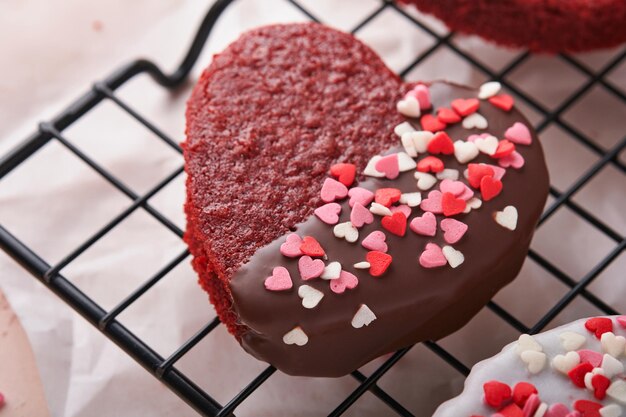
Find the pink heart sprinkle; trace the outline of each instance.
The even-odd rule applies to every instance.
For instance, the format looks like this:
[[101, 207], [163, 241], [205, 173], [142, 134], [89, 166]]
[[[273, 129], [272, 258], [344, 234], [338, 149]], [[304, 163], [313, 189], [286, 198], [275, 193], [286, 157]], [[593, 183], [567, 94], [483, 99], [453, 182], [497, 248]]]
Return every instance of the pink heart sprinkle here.
[[302, 240], [297, 234], [293, 233], [286, 236], [286, 242], [280, 246], [280, 253], [285, 256], [292, 258], [294, 258], [302, 255], [300, 248]]
[[429, 90], [427, 86], [422, 84], [419, 84], [412, 89], [408, 94], [407, 92], [407, 96], [412, 96], [416, 98], [420, 106], [420, 110], [425, 110], [431, 108], [430, 94]]
[[438, 190], [434, 190], [429, 192], [427, 199], [422, 200], [420, 207], [423, 211], [425, 211], [439, 214], [443, 212], [442, 205], [442, 198], [443, 194]]
[[434, 236], [436, 233], [436, 219], [435, 215], [431, 212], [426, 212], [420, 217], [416, 217], [411, 221], [409, 226], [411, 230], [418, 234], [426, 236]]
[[386, 178], [390, 179], [394, 179], [398, 177], [399, 173], [399, 168], [398, 155], [394, 153], [394, 154], [387, 155], [379, 159], [375, 165], [375, 169], [380, 172], [385, 174]]
[[513, 167], [514, 169], [518, 169], [524, 166], [525, 162], [524, 158], [517, 151], [513, 151], [511, 154], [497, 160], [499, 165], [504, 168]]
[[474, 191], [469, 187], [465, 184], [464, 185], [465, 189], [462, 194], [461, 194], [457, 197], [460, 198], [466, 201], [467, 201], [473, 197], [474, 195]]
[[359, 187], [352, 187], [348, 192], [349, 197], [350, 195], [349, 206], [353, 207], [356, 202], [358, 202], [366, 207], [374, 200], [374, 193], [369, 190]]
[[314, 260], [309, 256], [302, 256], [298, 262], [298, 268], [302, 279], [307, 280], [319, 277], [323, 273], [325, 266], [323, 261], [319, 259]]
[[387, 252], [388, 248], [386, 242], [386, 235], [381, 231], [372, 231], [368, 236], [364, 238], [361, 244], [365, 248], [372, 251]]
[[274, 267], [271, 277], [267, 277], [264, 283], [266, 289], [272, 291], [279, 291], [288, 290], [292, 288], [292, 280], [289, 273], [287, 269], [283, 267]]
[[576, 352], [579, 354], [581, 364], [582, 363], [590, 363], [594, 367], [600, 367], [603, 359], [603, 355], [597, 352], [587, 349], [583, 349]]
[[314, 214], [322, 221], [327, 224], [332, 225], [336, 224], [339, 219], [339, 214], [341, 211], [341, 206], [336, 203], [328, 203], [314, 210]]
[[622, 328], [626, 328], [626, 316], [618, 316], [616, 319], [618, 323]]
[[444, 179], [440, 184], [440, 189], [442, 193], [449, 192], [453, 194], [456, 197], [460, 196], [466, 189], [465, 184], [461, 182], [448, 179]]
[[432, 243], [428, 243], [425, 249], [422, 253], [419, 258], [419, 264], [425, 268], [433, 268], [442, 266], [446, 265], [447, 261], [443, 253], [441, 248], [436, 244]]
[[346, 186], [340, 182], [331, 178], [326, 178], [323, 184], [321, 191], [321, 197], [323, 201], [327, 203], [332, 202], [337, 199], [341, 199], [347, 196], [348, 190]]
[[330, 287], [333, 292], [339, 294], [343, 293], [347, 289], [351, 289], [355, 288], [358, 284], [358, 280], [356, 276], [346, 271], [341, 270], [340, 277], [336, 279], [330, 280]]
[[537, 409], [541, 403], [541, 399], [540, 401], [538, 394], [531, 394], [527, 399], [522, 411], [523, 411], [523, 417], [533, 417]]
[[350, 220], [353, 225], [358, 228], [362, 227], [365, 224], [371, 224], [374, 219], [373, 214], [365, 207], [361, 203], [357, 202], [352, 208], [350, 216]]
[[412, 210], [408, 205], [401, 204], [403, 205], [393, 206], [390, 207], [390, 211], [393, 213], [400, 212], [404, 214], [407, 219], [411, 214]]
[[516, 122], [510, 127], [506, 130], [504, 135], [506, 139], [507, 139], [514, 143], [524, 145], [530, 145], [532, 141], [532, 137], [529, 130], [527, 126], [520, 122]]
[[565, 405], [561, 403], [555, 403], [551, 405], [550, 406], [544, 415], [544, 417], [566, 417], [570, 412], [569, 408]]
[[450, 218], [446, 218], [441, 221], [440, 224], [441, 229], [444, 231], [444, 240], [449, 244], [453, 244], [459, 241], [464, 235], [468, 229], [468, 226], [464, 223], [460, 221]]
[[494, 165], [490, 164], [481, 164], [490, 167], [494, 170], [494, 179], [499, 180], [501, 180], [504, 176], [506, 172], [506, 169], [499, 166]]
[[477, 139], [483, 139], [488, 137], [489, 136], [491, 135], [484, 133], [482, 134], [474, 134], [469, 136], [466, 140], [466, 141], [474, 143]]

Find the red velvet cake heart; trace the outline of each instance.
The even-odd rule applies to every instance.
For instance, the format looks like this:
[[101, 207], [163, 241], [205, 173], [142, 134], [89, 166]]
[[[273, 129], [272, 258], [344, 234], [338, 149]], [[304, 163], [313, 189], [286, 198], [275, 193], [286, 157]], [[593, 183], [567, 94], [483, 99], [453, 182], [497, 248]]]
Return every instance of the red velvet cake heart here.
[[[267, 26], [247, 33], [216, 57], [202, 75], [188, 103], [185, 154], [187, 178], [187, 229], [185, 238], [193, 255], [193, 264], [223, 323], [249, 353], [291, 375], [340, 376], [383, 354], [423, 340], [440, 339], [461, 327], [519, 272], [547, 196], [548, 178], [541, 147], [527, 120], [513, 107], [506, 110], [487, 101], [498, 92], [497, 83], [489, 84], [489, 98], [477, 90], [443, 82], [404, 84], [370, 49], [350, 35], [314, 23]], [[530, 140], [504, 142], [505, 132], [514, 126], [530, 131]], [[436, 119], [440, 108], [458, 112], [457, 118]]]

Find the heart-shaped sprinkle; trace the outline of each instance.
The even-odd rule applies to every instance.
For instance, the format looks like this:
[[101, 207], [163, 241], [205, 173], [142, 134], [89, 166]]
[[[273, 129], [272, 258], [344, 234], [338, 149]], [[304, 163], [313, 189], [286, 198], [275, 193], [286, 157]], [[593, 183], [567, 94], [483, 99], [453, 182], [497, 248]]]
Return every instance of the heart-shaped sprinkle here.
[[502, 95], [497, 95], [490, 98], [488, 100], [490, 104], [507, 112], [513, 108], [514, 104], [514, 98], [507, 94], [500, 94]]
[[466, 203], [466, 208], [463, 213], [468, 213], [472, 210], [478, 209], [482, 206], [482, 202], [483, 201], [478, 198], [474, 197], [475, 198], [470, 198]]
[[464, 128], [469, 130], [474, 129], [485, 129], [488, 127], [488, 123], [486, 119], [478, 113], [473, 113], [463, 119], [462, 124]]
[[355, 314], [352, 319], [351, 324], [354, 328], [362, 328], [363, 326], [367, 326], [377, 318], [371, 309], [365, 304], [361, 304], [361, 305]]
[[444, 170], [444, 165], [442, 161], [438, 158], [433, 156], [427, 156], [419, 161], [417, 164], [417, 171], [425, 173], [430, 172], [436, 173], [440, 172]]
[[308, 309], [312, 309], [312, 308], [316, 307], [324, 296], [322, 292], [308, 285], [301, 285], [298, 289], [298, 295], [302, 300], [302, 306]]
[[493, 178], [497, 180], [502, 180], [507, 170], [499, 166], [490, 164], [479, 164], [490, 168], [494, 171]]
[[530, 145], [532, 142], [532, 137], [530, 131], [526, 125], [520, 122], [516, 122], [510, 127], [505, 131], [504, 137], [514, 143], [522, 145]]
[[305, 346], [308, 342], [308, 337], [304, 331], [298, 326], [297, 326], [283, 336], [283, 342], [288, 345], [292, 345], [294, 344], [298, 346]]
[[459, 251], [450, 246], [445, 246], [442, 248], [442, 252], [448, 263], [453, 269], [461, 265], [464, 261], [464, 255]]
[[512, 231], [516, 229], [518, 217], [517, 209], [513, 206], [507, 206], [501, 211], [496, 212], [494, 216], [494, 220], [501, 226]]
[[604, 354], [602, 358], [601, 367], [605, 376], [608, 378], [613, 378], [614, 376], [622, 374], [624, 371], [624, 366], [621, 361], [612, 356], [608, 354]]
[[421, 110], [426, 110], [431, 108], [431, 104], [429, 88], [423, 84], [419, 84], [413, 88], [408, 94], [409, 95], [413, 96], [418, 100]]
[[606, 396], [606, 392], [611, 383], [610, 379], [603, 375], [597, 374], [599, 375], [594, 375], [591, 379], [591, 384], [593, 388], [593, 393], [595, 398], [599, 400], [603, 400]]
[[626, 339], [622, 336], [617, 336], [611, 332], [606, 332], [601, 335], [601, 344], [603, 351], [616, 358], [619, 358], [624, 352], [626, 345]]
[[386, 178], [390, 179], [394, 179], [398, 177], [399, 173], [399, 167], [398, 156], [396, 153], [388, 155], [382, 157], [376, 162], [375, 167], [376, 170], [384, 174]]
[[447, 260], [444, 255], [441, 248], [437, 244], [431, 243], [427, 243], [425, 249], [422, 253], [419, 258], [419, 262], [422, 267], [427, 268], [433, 268], [443, 266], [447, 264]]
[[620, 417], [622, 414], [622, 407], [616, 404], [609, 404], [609, 405], [602, 407], [598, 412], [601, 417]]
[[603, 355], [597, 352], [586, 349], [581, 350], [576, 351], [579, 355], [581, 363], [589, 363], [594, 368], [600, 367], [603, 359]]
[[424, 114], [420, 120], [420, 124], [423, 130], [428, 131], [434, 133], [440, 131], [442, 131], [446, 128], [446, 124], [441, 121], [435, 116], [431, 114]]
[[399, 124], [394, 127], [394, 132], [397, 136], [402, 137], [404, 133], [413, 132], [415, 131], [415, 128], [407, 121], [406, 121]]
[[370, 208], [370, 212], [377, 215], [382, 216], [390, 216], [393, 214], [389, 208], [381, 204], [374, 202], [372, 202]]
[[411, 230], [420, 235], [427, 236], [435, 236], [436, 232], [436, 219], [435, 215], [431, 212], [426, 212], [420, 217], [416, 217], [412, 219], [409, 226]]
[[348, 194], [350, 198], [349, 202], [349, 206], [353, 207], [356, 202], [358, 202], [362, 205], [367, 207], [374, 199], [374, 193], [369, 190], [359, 187], [354, 187], [349, 189]]
[[570, 379], [574, 385], [581, 388], [585, 388], [584, 378], [586, 374], [593, 370], [593, 366], [588, 363], [580, 363], [570, 370], [567, 374]]
[[375, 167], [378, 162], [382, 157], [383, 156], [377, 155], [376, 155], [370, 159], [367, 165], [363, 171], [363, 174], [367, 176], [375, 177], [379, 178], [386, 177], [384, 173], [378, 171]]
[[422, 200], [420, 204], [420, 208], [424, 211], [439, 214], [443, 212], [442, 204], [442, 200], [443, 194], [437, 190], [429, 191], [428, 198]]
[[491, 415], [493, 416], [490, 417], [523, 417], [523, 413], [522, 409], [515, 404], [511, 403], [498, 410], [498, 412]]
[[426, 173], [420, 172], [416, 172], [415, 171], [414, 176], [418, 181], [417, 182], [417, 188], [424, 191], [430, 189], [435, 183], [436, 185], [437, 180], [433, 175]]
[[442, 193], [447, 193], [445, 192], [451, 193], [455, 196], [459, 196], [465, 192], [465, 184], [459, 181], [454, 181], [446, 179], [440, 183], [440, 189]]
[[585, 323], [585, 328], [591, 332], [595, 334], [595, 336], [599, 339], [601, 338], [602, 334], [613, 331], [613, 324], [611, 318], [598, 317], [596, 318], [592, 318], [588, 319]]
[[428, 144], [432, 139], [434, 135], [431, 131], [416, 131], [407, 136], [413, 141], [413, 145], [415, 149], [418, 154], [427, 152]]
[[392, 214], [398, 212], [399, 212], [404, 214], [406, 218], [410, 217], [412, 211], [410, 206], [403, 204], [400, 205], [396, 206], [391, 206], [390, 209], [391, 210]]
[[515, 169], [519, 169], [525, 165], [525, 161], [521, 154], [514, 150], [511, 154], [502, 158], [498, 159], [498, 163], [501, 167], [506, 168], [511, 167]]
[[371, 224], [374, 219], [373, 215], [368, 209], [358, 202], [357, 201], [352, 208], [350, 216], [350, 221], [355, 227], [359, 228], [366, 224]]
[[286, 240], [280, 247], [280, 253], [287, 257], [293, 258], [301, 256], [302, 254], [300, 247], [302, 243], [302, 240], [297, 234], [294, 233], [287, 235]]
[[419, 117], [421, 113], [420, 108], [419, 102], [415, 97], [411, 96], [407, 96], [398, 102], [396, 106], [397, 111], [403, 115], [411, 118], [415, 118]]
[[468, 186], [464, 184], [464, 190], [458, 197], [466, 201], [466, 202], [473, 198], [474, 196], [474, 191]]
[[484, 201], [489, 201], [494, 198], [501, 193], [503, 186], [502, 182], [490, 176], [484, 176], [481, 180], [480, 184], [481, 196]]
[[480, 86], [478, 96], [479, 99], [487, 99], [496, 95], [501, 89], [501, 84], [496, 81], [491, 81], [485, 83]]
[[371, 251], [367, 253], [366, 258], [370, 265], [370, 275], [377, 277], [383, 275], [391, 264], [392, 262], [392, 257], [386, 253], [377, 251]]
[[347, 242], [352, 243], [357, 242], [359, 234], [358, 229], [354, 227], [350, 221], [347, 222], [341, 223], [334, 226], [333, 231], [334, 236], [340, 239], [345, 239]]
[[369, 262], [364, 261], [353, 264], [355, 265], [352, 266], [357, 269], [369, 269], [370, 267], [370, 266]]
[[483, 153], [491, 156], [495, 153], [498, 147], [499, 142], [497, 138], [493, 136], [489, 135], [488, 136], [479, 138], [474, 141], [475, 146], [477, 147], [479, 151]]
[[313, 257], [321, 257], [325, 255], [325, 251], [324, 250], [314, 237], [306, 236], [302, 240], [302, 242], [300, 246], [300, 250], [302, 254], [307, 255]]
[[405, 193], [401, 194], [399, 201], [401, 204], [405, 204], [410, 207], [418, 207], [421, 202], [421, 193], [419, 192], [412, 192], [410, 193]]
[[626, 328], [626, 316], [619, 316], [615, 318], [618, 323], [622, 328]]
[[361, 243], [362, 246], [367, 249], [373, 251], [383, 252], [387, 252], [388, 248], [386, 241], [386, 235], [381, 231], [373, 231], [366, 237], [365, 237]]
[[471, 114], [476, 112], [480, 107], [480, 103], [478, 99], [472, 98], [467, 99], [456, 99], [451, 102], [451, 106], [453, 110], [461, 116], [467, 116]]
[[341, 271], [340, 278], [336, 279], [330, 281], [330, 287], [333, 292], [339, 294], [343, 293], [347, 289], [354, 289], [358, 285], [358, 281], [357, 277], [349, 272], [345, 271]]
[[323, 273], [325, 266], [323, 261], [319, 259], [314, 260], [309, 256], [302, 256], [298, 262], [298, 269], [302, 279], [307, 280], [319, 277]]
[[339, 204], [332, 202], [334, 203], [328, 203], [314, 210], [314, 214], [323, 222], [330, 225], [333, 225], [337, 223], [339, 219], [339, 215], [341, 211], [341, 207]]
[[454, 219], [447, 218], [440, 221], [440, 227], [443, 232], [444, 230], [444, 240], [449, 244], [454, 244], [458, 242], [464, 235], [468, 229], [468, 226], [464, 223]]
[[436, 178], [440, 180], [448, 179], [453, 181], [458, 180], [459, 176], [459, 171], [455, 169], [445, 169], [440, 172], [436, 174]]
[[554, 403], [547, 409], [545, 414], [544, 417], [566, 417], [570, 412], [569, 408], [565, 405], [561, 403]]
[[474, 143], [458, 140], [454, 142], [454, 153], [455, 157], [460, 164], [465, 164], [477, 157], [479, 153], [479, 149]]
[[342, 199], [348, 195], [348, 190], [346, 186], [338, 181], [331, 178], [326, 178], [323, 184], [321, 191], [321, 197], [323, 201], [327, 203], [335, 201], [337, 199]]
[[375, 202], [384, 206], [388, 207], [397, 202], [398, 202], [401, 196], [401, 190], [394, 188], [382, 188], [375, 191]]
[[437, 118], [442, 122], [446, 124], [454, 124], [460, 122], [462, 119], [456, 112], [448, 108], [442, 107], [437, 110]]
[[[443, 193], [441, 202], [443, 214], [446, 216], [453, 216], [459, 214], [463, 212], [466, 206], [466, 201], [460, 198], [455, 197], [453, 193], [447, 192]], [[430, 199], [430, 192], [429, 197]]]
[[320, 278], [327, 280], [330, 280], [339, 278], [342, 268], [342, 267], [341, 263], [334, 261], [329, 263], [329, 264], [325, 266]]
[[503, 383], [499, 381], [487, 381], [483, 385], [484, 399], [485, 403], [491, 407], [498, 409], [505, 405], [512, 400], [512, 390], [508, 385]]
[[520, 357], [527, 366], [527, 370], [532, 374], [536, 374], [540, 372], [544, 369], [547, 359], [546, 353], [528, 350], [521, 353]]
[[353, 183], [356, 176], [356, 167], [354, 164], [346, 163], [341, 163], [330, 166], [330, 173], [340, 182], [345, 185], [349, 187]]
[[382, 218], [381, 223], [382, 227], [388, 231], [393, 234], [401, 237], [405, 235], [406, 230], [407, 218], [404, 213], [400, 212], [396, 212], [390, 216], [386, 216]]
[[266, 289], [272, 291], [282, 291], [291, 289], [293, 285], [291, 277], [287, 269], [283, 267], [274, 267], [272, 273], [273, 274], [265, 279], [264, 284]]
[[541, 401], [539, 397], [536, 393], [531, 393], [523, 405], [517, 405], [523, 407], [522, 412], [522, 417], [534, 417], [535, 413], [539, 408], [541, 404]]
[[[524, 407], [527, 401], [533, 394], [537, 394], [538, 392], [536, 388], [533, 384], [526, 382], [519, 382], [514, 386], [513, 391], [512, 398], [514, 403], [520, 407]], [[540, 404], [538, 402], [537, 406]]]
[[429, 153], [434, 154], [441, 154], [450, 155], [454, 153], [454, 144], [451, 139], [446, 132], [437, 132], [430, 141], [427, 149]]
[[607, 390], [607, 395], [611, 398], [623, 404], [626, 404], [626, 381], [618, 379], [613, 381]]
[[583, 346], [586, 342], [586, 337], [576, 332], [570, 331], [566, 331], [559, 334], [559, 338], [564, 349], [569, 352], [570, 351], [577, 350]]
[[599, 411], [602, 407], [602, 405], [596, 402], [587, 400], [578, 400], [574, 402], [574, 409], [578, 411], [582, 414], [582, 417], [601, 417]]
[[480, 183], [483, 177], [490, 176], [494, 177], [494, 172], [493, 168], [485, 164], [474, 164], [472, 163], [468, 165], [468, 173], [467, 177], [468, 181], [472, 187], [476, 188], [480, 188]]
[[523, 334], [518, 338], [515, 350], [518, 355], [526, 351], [535, 351], [539, 352], [544, 351], [542, 347], [531, 335]]
[[413, 133], [415, 132], [407, 132], [401, 136], [401, 142], [404, 149], [407, 155], [413, 158], [417, 157], [418, 153], [415, 147], [415, 145], [413, 139]]
[[416, 163], [414, 159], [410, 157], [407, 153], [403, 152], [398, 152], [397, 154], [399, 171], [402, 172], [410, 171], [415, 169], [416, 167]]
[[506, 157], [512, 154], [515, 150], [515, 145], [510, 141], [505, 139], [498, 142], [498, 145], [495, 151], [491, 156], [493, 158], [498, 159]]
[[586, 374], [585, 373], [584, 381], [585, 387], [589, 390], [594, 392], [594, 388], [592, 384], [592, 378], [597, 375], [603, 375], [604, 377], [604, 371], [600, 368], [595, 368], [590, 372]]
[[552, 367], [561, 373], [566, 374], [572, 370], [576, 366], [580, 363], [580, 358], [577, 352], [571, 351], [564, 355], [557, 355], [553, 358], [552, 363]]

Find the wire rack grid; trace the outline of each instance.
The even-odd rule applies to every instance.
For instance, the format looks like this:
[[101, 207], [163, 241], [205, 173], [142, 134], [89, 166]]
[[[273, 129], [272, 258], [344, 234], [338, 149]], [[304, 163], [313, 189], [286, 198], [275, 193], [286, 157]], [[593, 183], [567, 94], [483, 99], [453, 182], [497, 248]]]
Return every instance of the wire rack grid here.
[[[9, 225], [0, 224], [0, 247], [34, 276], [199, 413], [208, 416], [228, 416], [276, 371], [269, 365], [225, 404], [221, 404], [176, 367], [177, 362], [221, 323], [216, 318], [207, 323], [168, 357], [162, 357], [148, 344], [118, 322], [117, 317], [178, 265], [188, 259], [189, 251], [182, 252], [110, 310], [103, 309], [80, 289], [62, 275], [62, 270], [134, 212], [142, 209], [179, 238], [184, 232], [172, 221], [152, 206], [148, 201], [183, 172], [182, 164], [144, 194], [137, 193], [66, 138], [63, 132], [102, 101], [110, 101], [152, 132], [156, 138], [181, 154], [178, 143], [116, 95], [116, 90], [138, 74], [149, 74], [155, 83], [165, 89], [172, 89], [183, 83], [195, 63], [210, 32], [222, 13], [235, 0], [217, 0], [205, 17], [187, 54], [176, 71], [166, 75], [155, 63], [145, 60], [136, 60], [121, 68], [103, 81], [94, 83], [90, 90], [50, 121], [40, 123], [35, 133], [0, 160], [0, 180], [49, 142], [56, 141], [80, 159], [131, 201], [130, 205], [89, 238], [52, 266], [10, 232]], [[561, 55], [557, 58], [585, 75], [587, 80], [552, 110], [509, 81], [506, 77], [532, 57], [523, 51], [499, 71], [494, 71], [453, 42], [454, 33], [439, 34], [392, 1], [381, 1], [377, 7], [351, 30], [358, 33], [382, 13], [392, 11], [434, 39], [432, 46], [420, 53], [399, 74], [404, 77], [439, 50], [445, 49], [456, 55], [490, 79], [499, 81], [522, 102], [540, 115], [542, 120], [534, 127], [540, 133], [555, 124], [574, 140], [597, 156], [597, 161], [584, 171], [567, 189], [561, 190], [551, 185], [550, 192], [553, 199], [540, 218], [539, 227], [562, 207], [566, 207], [613, 242], [613, 248], [580, 279], [575, 279], [537, 251], [531, 250], [527, 256], [544, 269], [547, 279], [557, 279], [568, 289], [533, 326], [527, 326], [505, 307], [492, 301], [487, 307], [518, 332], [536, 333], [542, 330], [577, 297], [582, 297], [605, 314], [619, 313], [587, 288], [624, 251], [626, 238], [604, 220], [571, 198], [604, 168], [610, 165], [623, 175], [626, 168], [619, 155], [626, 147], [626, 136], [610, 149], [606, 149], [561, 116], [594, 87], [599, 86], [622, 103], [626, 105], [626, 94], [605, 76], [626, 61], [626, 50], [622, 50], [599, 70], [594, 70], [573, 56]], [[365, 392], [369, 391], [387, 405], [390, 413], [405, 416], [413, 415], [408, 409], [376, 383], [412, 348], [408, 347], [391, 355], [368, 376], [357, 370], [351, 375], [359, 384], [329, 415], [338, 416], [347, 411]], [[422, 343], [462, 375], [468, 375], [469, 367], [435, 341]], [[285, 0], [311, 20], [321, 21], [298, 0]]]

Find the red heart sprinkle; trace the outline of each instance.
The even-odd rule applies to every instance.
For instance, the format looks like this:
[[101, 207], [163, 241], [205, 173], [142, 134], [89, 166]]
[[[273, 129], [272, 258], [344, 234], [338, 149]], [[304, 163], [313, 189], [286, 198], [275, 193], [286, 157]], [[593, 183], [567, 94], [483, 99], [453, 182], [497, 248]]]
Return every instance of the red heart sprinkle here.
[[443, 162], [439, 158], [432, 156], [427, 156], [419, 161], [417, 164], [417, 171], [426, 173], [429, 172], [437, 173], [443, 171], [444, 167]]
[[591, 318], [586, 321], [585, 324], [586, 329], [595, 334], [598, 339], [600, 339], [602, 335], [607, 332], [613, 332], [613, 324], [611, 319], [600, 317], [596, 318]]
[[444, 130], [446, 128], [446, 124], [442, 122], [436, 117], [431, 114], [426, 114], [420, 118], [420, 123], [423, 130], [429, 131], [434, 133], [440, 131]]
[[466, 201], [460, 198], [456, 198], [453, 193], [448, 192], [444, 192], [442, 198], [442, 209], [445, 216], [452, 216], [461, 213], [465, 210], [466, 206]]
[[454, 145], [451, 139], [446, 132], [437, 132], [432, 138], [429, 142], [427, 149], [429, 153], [434, 154], [441, 154], [450, 155], [454, 153]]
[[492, 415], [492, 417], [524, 417], [524, 414], [522, 409], [515, 404], [511, 403], [498, 411], [498, 412]]
[[494, 198], [499, 195], [502, 190], [503, 186], [501, 181], [493, 178], [492, 176], [485, 176], [481, 178], [480, 186], [481, 194], [484, 201], [488, 201]]
[[457, 113], [450, 109], [444, 107], [437, 110], [437, 119], [443, 123], [450, 124], [454, 124], [459, 122], [462, 120], [461, 118]]
[[499, 159], [510, 155], [515, 151], [515, 144], [510, 141], [505, 139], [506, 140], [501, 140], [498, 144], [496, 151], [491, 157], [495, 159]]
[[471, 98], [469, 99], [456, 99], [451, 102], [451, 105], [454, 111], [455, 111], [461, 116], [467, 116], [477, 111], [480, 105], [479, 99]]
[[369, 271], [372, 276], [378, 277], [384, 274], [390, 265], [392, 261], [392, 256], [386, 253], [378, 251], [369, 251], [366, 256], [366, 260], [370, 263], [370, 267]]
[[603, 375], [598, 374], [593, 376], [591, 380], [591, 384], [594, 389], [594, 396], [599, 400], [603, 400], [606, 396], [606, 392], [611, 383], [610, 379]]
[[511, 389], [508, 385], [498, 381], [487, 381], [483, 386], [484, 396], [485, 403], [490, 406], [494, 408], [498, 409], [509, 402], [512, 398], [512, 394]]
[[501, 94], [494, 96], [490, 97], [488, 100], [491, 104], [507, 112], [511, 110], [514, 104], [514, 98], [507, 94]]
[[493, 168], [483, 164], [470, 163], [468, 166], [468, 181], [473, 188], [479, 188], [481, 180], [484, 176], [494, 176], [494, 172]]
[[375, 191], [375, 202], [382, 205], [386, 207], [390, 207], [391, 205], [399, 200], [401, 196], [401, 190], [394, 188], [382, 188]]
[[305, 255], [313, 257], [320, 257], [324, 256], [325, 252], [323, 248], [315, 238], [309, 236], [305, 236], [302, 240], [300, 247], [300, 251]]
[[593, 401], [585, 400], [578, 400], [574, 402], [574, 409], [578, 411], [582, 414], [582, 417], [600, 417], [601, 415], [599, 412], [603, 405]]
[[568, 375], [571, 381], [577, 386], [581, 388], [585, 388], [584, 378], [587, 373], [593, 371], [593, 366], [588, 363], [582, 363], [569, 370]]
[[356, 176], [356, 167], [354, 164], [346, 163], [340, 163], [331, 166], [330, 171], [331, 175], [338, 179], [338, 181], [347, 186], [352, 185]]
[[403, 212], [395, 212], [391, 216], [387, 216], [383, 217], [381, 223], [383, 227], [390, 232], [398, 236], [404, 236], [406, 231], [407, 219]]
[[527, 400], [532, 394], [537, 394], [538, 392], [536, 388], [533, 384], [526, 382], [519, 382], [514, 386], [513, 391], [513, 399], [514, 403], [523, 408]]

